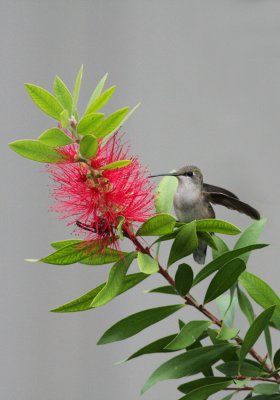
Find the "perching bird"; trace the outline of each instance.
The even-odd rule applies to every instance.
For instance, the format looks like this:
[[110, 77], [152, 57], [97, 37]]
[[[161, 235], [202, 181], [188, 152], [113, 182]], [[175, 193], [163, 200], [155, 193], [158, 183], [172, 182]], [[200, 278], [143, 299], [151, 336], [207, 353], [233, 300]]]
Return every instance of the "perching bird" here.
[[[249, 205], [239, 200], [239, 199], [236, 195], [229, 191], [220, 187], [203, 183], [203, 176], [199, 168], [192, 166], [185, 166], [173, 173], [169, 173], [157, 175], [153, 175], [152, 177], [161, 176], [175, 176], [178, 180], [178, 186], [173, 199], [174, 209], [177, 217], [180, 222], [190, 222], [195, 220], [215, 218], [215, 213], [211, 204], [218, 204], [245, 214], [254, 219], [260, 219], [260, 215], [258, 211]], [[206, 255], [207, 245], [202, 239], [199, 239], [198, 246], [193, 255], [195, 261], [200, 264], [204, 264]]]

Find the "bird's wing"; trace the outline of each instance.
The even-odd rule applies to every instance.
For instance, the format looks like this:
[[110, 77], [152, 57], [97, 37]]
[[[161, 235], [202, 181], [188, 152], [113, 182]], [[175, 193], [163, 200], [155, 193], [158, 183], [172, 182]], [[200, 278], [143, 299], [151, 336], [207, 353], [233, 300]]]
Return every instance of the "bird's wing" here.
[[233, 193], [223, 188], [216, 186], [205, 183], [203, 183], [203, 188], [205, 192], [210, 193], [221, 193], [231, 197], [234, 198], [238, 199], [238, 197]]
[[238, 199], [225, 195], [227, 194], [219, 193], [206, 193], [206, 195], [210, 202], [214, 204], [218, 204], [245, 214], [254, 219], [258, 220], [262, 217], [260, 217], [260, 213], [254, 208]]

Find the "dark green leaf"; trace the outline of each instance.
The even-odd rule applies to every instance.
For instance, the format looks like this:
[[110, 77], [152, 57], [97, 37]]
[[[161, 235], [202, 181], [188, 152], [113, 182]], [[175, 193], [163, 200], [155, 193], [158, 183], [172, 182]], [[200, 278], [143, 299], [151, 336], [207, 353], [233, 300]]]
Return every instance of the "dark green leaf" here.
[[35, 161], [45, 163], [61, 163], [67, 159], [59, 152], [55, 149], [46, 145], [38, 140], [31, 140], [25, 139], [27, 140], [19, 140], [9, 143], [9, 147], [18, 154], [23, 157]]
[[262, 248], [267, 246], [267, 244], [256, 244], [254, 245], [246, 246], [242, 248], [234, 250], [228, 252], [223, 254], [209, 263], [198, 273], [194, 279], [194, 281], [193, 286], [197, 284], [219, 269], [223, 266], [228, 262], [233, 259], [240, 256], [240, 255], [253, 250]]
[[180, 350], [185, 348], [193, 344], [208, 328], [211, 324], [211, 322], [207, 321], [191, 321], [185, 325], [179, 333], [166, 347], [166, 349], [171, 350]]
[[272, 361], [272, 341], [269, 326], [266, 326], [264, 330], [265, 341], [266, 343], [267, 353], [268, 355], [270, 360]]
[[223, 322], [219, 333], [216, 338], [218, 340], [225, 341], [230, 340], [234, 338], [238, 335], [239, 329], [234, 328], [230, 327]]
[[101, 94], [105, 83], [108, 75], [108, 73], [106, 73], [101, 79], [94, 90], [92, 94], [88, 103], [87, 108], [88, 109], [91, 105]]
[[168, 214], [159, 214], [152, 217], [142, 224], [142, 225], [138, 230], [136, 234], [136, 235], [141, 236], [155, 236], [168, 234], [172, 232], [174, 228], [176, 221], [174, 217], [172, 215]]
[[198, 245], [198, 241], [196, 233], [196, 224], [194, 220], [192, 223], [186, 224], [180, 228], [178, 233], [172, 245], [168, 261], [168, 266], [190, 254], [196, 249]]
[[175, 238], [177, 235], [178, 232], [179, 234], [179, 229], [174, 230], [172, 233], [171, 233], [164, 235], [160, 236], [154, 243], [153, 241], [152, 247], [155, 244], [170, 240], [175, 239]]
[[75, 82], [73, 94], [73, 98], [72, 113], [75, 114], [77, 113], [77, 105], [79, 97], [80, 90], [83, 73], [83, 66], [82, 64], [78, 72]]
[[72, 113], [72, 106], [73, 102], [72, 95], [65, 83], [64, 83], [60, 77], [56, 76], [54, 82], [54, 94], [55, 96], [63, 107], [68, 111], [69, 115], [73, 114]]
[[91, 135], [86, 135], [82, 137], [80, 144], [80, 150], [81, 154], [85, 159], [89, 159], [95, 156], [96, 153], [98, 149], [98, 141], [95, 136]]
[[244, 292], [237, 286], [237, 290], [238, 298], [239, 305], [241, 310], [247, 319], [250, 325], [254, 321], [255, 317], [254, 313], [253, 308], [248, 298]]
[[180, 399], [181, 400], [204, 400], [208, 398], [210, 396], [224, 389], [234, 382], [233, 381], [234, 380], [227, 380], [221, 381], [223, 380], [219, 380], [215, 383], [212, 383], [207, 385], [203, 385], [201, 381], [201, 386], [198, 388], [194, 389]]
[[[68, 312], [74, 312], [85, 311], [93, 308], [91, 304], [94, 299], [103, 288], [104, 288], [106, 284], [105, 282], [100, 285], [94, 289], [82, 296], [70, 302], [51, 310], [53, 312], [61, 312], [59, 313]], [[134, 273], [136, 274], [131, 274], [124, 277], [123, 284], [119, 293], [120, 294], [130, 289], [138, 284], [144, 280], [147, 276], [141, 273]]]
[[125, 167], [131, 164], [132, 162], [133, 161], [129, 159], [127, 160], [119, 160], [111, 163], [104, 166], [100, 167], [101, 170], [113, 170]]
[[213, 249], [217, 250], [217, 247], [213, 237], [211, 234], [205, 231], [198, 231], [197, 233], [198, 237], [204, 240], [208, 245], [209, 246]]
[[163, 286], [159, 287], [146, 291], [146, 293], [158, 293], [167, 294], [178, 295], [177, 291], [171, 286], [169, 285], [165, 285], [167, 286]]
[[88, 114], [94, 113], [96, 112], [104, 106], [109, 100], [113, 94], [116, 88], [116, 86], [112, 86], [101, 94], [100, 96], [96, 98], [88, 108], [85, 113], [85, 115]]
[[279, 395], [279, 385], [275, 383], [261, 383], [256, 385], [255, 384], [253, 392], [259, 394], [274, 394], [278, 393]]
[[95, 133], [96, 128], [101, 124], [104, 118], [104, 114], [100, 113], [90, 113], [92, 114], [87, 114], [81, 118], [77, 126], [77, 132], [82, 135], [85, 135]]
[[214, 236], [212, 237], [216, 245], [217, 249], [218, 250], [212, 249], [212, 254], [214, 260], [223, 254], [229, 251], [230, 251], [228, 246], [227, 245], [221, 238], [217, 236]]
[[205, 219], [201, 220], [196, 220], [196, 225], [197, 231], [203, 232], [204, 231], [209, 232], [226, 234], [231, 235], [235, 235], [240, 233], [240, 229], [234, 225], [226, 221], [215, 219]]
[[156, 189], [155, 206], [157, 212], [160, 213], [170, 213], [172, 208], [173, 203], [173, 199], [178, 183], [177, 178], [170, 176], [165, 176], [160, 182]]
[[193, 278], [193, 272], [191, 267], [187, 264], [183, 263], [184, 264], [180, 264], [178, 268], [176, 273], [175, 278], [176, 289], [181, 296], [185, 296], [188, 293], [192, 286]]
[[[256, 244], [263, 230], [264, 226], [266, 222], [266, 219], [261, 219], [261, 220], [253, 222], [242, 234], [236, 243], [233, 249], [237, 249], [242, 248], [249, 245]], [[247, 263], [248, 259], [250, 255], [250, 252], [246, 252], [248, 253], [243, 254], [241, 258]]]
[[228, 382], [230, 380], [226, 377], [209, 377], [205, 378], [202, 378], [188, 382], [179, 386], [177, 389], [183, 393], [188, 394], [193, 391], [193, 390], [198, 389], [201, 387], [208, 386], [208, 385]]
[[244, 287], [250, 296], [255, 302], [265, 309], [269, 308], [273, 304], [277, 306], [273, 316], [271, 322], [275, 328], [280, 329], [280, 299], [271, 287], [265, 282], [261, 279], [255, 275], [246, 271], [240, 276], [239, 280], [240, 284]]
[[195, 374], [200, 372], [206, 365], [210, 366], [220, 359], [225, 352], [229, 350], [230, 346], [226, 344], [203, 347], [186, 352], [175, 357], [167, 361], [154, 371], [145, 384], [142, 390], [142, 393], [160, 381], [171, 379], [175, 379]]
[[156, 340], [143, 347], [134, 353], [122, 362], [128, 361], [132, 359], [143, 355], [157, 353], [163, 353], [170, 352], [173, 350], [169, 350], [164, 347], [177, 335], [173, 334]]
[[253, 346], [261, 334], [262, 332], [268, 324], [274, 312], [276, 306], [272, 306], [261, 313], [253, 322], [247, 332], [240, 350], [240, 359], [239, 364], [241, 365], [243, 361], [247, 354]]
[[153, 258], [150, 255], [139, 252], [138, 251], [138, 255], [137, 259], [139, 268], [141, 272], [146, 274], [149, 275], [158, 272], [159, 268], [158, 262]]
[[[240, 371], [241, 375], [249, 377], [252, 377], [261, 376], [261, 375], [263, 371], [262, 366], [254, 361], [245, 359], [247, 360], [244, 360], [241, 366]], [[239, 361], [229, 361], [224, 363], [217, 366], [216, 369], [225, 375], [234, 377], [238, 375], [239, 373], [238, 368], [239, 370]]]
[[270, 395], [263, 395], [255, 396], [254, 395], [253, 400], [280, 400], [280, 395], [274, 394]]
[[46, 90], [38, 86], [31, 84], [26, 83], [25, 86], [28, 93], [34, 102], [43, 112], [57, 120], [61, 119], [60, 118], [60, 114], [63, 110], [63, 107], [59, 101], [50, 93]]
[[52, 128], [43, 132], [38, 138], [38, 140], [48, 146], [53, 147], [65, 146], [65, 145], [73, 143], [72, 139], [68, 136], [61, 130], [57, 128]]
[[97, 344], [105, 344], [126, 339], [138, 333], [148, 327], [166, 318], [183, 307], [185, 305], [178, 304], [176, 305], [172, 305], [154, 308], [145, 310], [129, 316], [119, 321], [105, 332], [99, 340]]
[[99, 138], [103, 138], [111, 133], [115, 132], [120, 126], [120, 125], [127, 114], [130, 108], [126, 107], [116, 111], [109, 116], [99, 125], [95, 131], [96, 136]]
[[275, 367], [275, 369], [276, 369], [280, 368], [280, 349], [278, 349], [275, 354], [273, 359], [273, 363]]
[[246, 269], [246, 265], [243, 260], [237, 258], [230, 261], [221, 268], [214, 277], [211, 281], [206, 293], [204, 300], [204, 304], [205, 304], [213, 300], [219, 296], [231, 287], [237, 280], [240, 274]]
[[115, 297], [119, 294], [124, 283], [125, 276], [127, 272], [129, 267], [134, 259], [136, 258], [137, 254], [136, 252], [132, 252], [123, 257], [113, 265], [110, 271], [106, 285], [102, 289], [97, 295], [94, 299], [91, 304], [92, 307], [99, 307], [104, 305], [111, 301]]

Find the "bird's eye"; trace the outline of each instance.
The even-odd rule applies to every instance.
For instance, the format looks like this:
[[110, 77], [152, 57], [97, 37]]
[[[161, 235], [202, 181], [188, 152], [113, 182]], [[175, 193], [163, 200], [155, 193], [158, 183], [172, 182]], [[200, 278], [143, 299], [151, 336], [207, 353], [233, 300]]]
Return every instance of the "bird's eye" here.
[[192, 171], [188, 171], [186, 174], [186, 176], [192, 177], [193, 176], [193, 172]]

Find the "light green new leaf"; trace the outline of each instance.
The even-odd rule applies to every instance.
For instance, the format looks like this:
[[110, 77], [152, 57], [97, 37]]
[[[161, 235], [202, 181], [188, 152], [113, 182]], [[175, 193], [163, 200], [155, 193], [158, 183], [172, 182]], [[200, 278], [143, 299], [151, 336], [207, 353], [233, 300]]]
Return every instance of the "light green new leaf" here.
[[136, 252], [130, 252], [126, 256], [122, 258], [113, 265], [109, 273], [109, 276], [106, 284], [93, 300], [91, 304], [92, 307], [99, 307], [104, 305], [111, 301], [115, 297], [119, 294], [123, 285], [125, 276], [127, 272], [129, 267], [134, 259], [136, 258], [137, 254]]
[[160, 213], [170, 213], [172, 208], [173, 203], [173, 199], [178, 183], [177, 178], [172, 176], [165, 176], [160, 182], [156, 189], [155, 206], [157, 212]]
[[175, 277], [175, 283], [177, 292], [182, 296], [184, 296], [188, 293], [192, 286], [193, 278], [193, 273], [192, 269], [188, 264], [184, 263], [183, 263], [178, 266]]
[[204, 300], [204, 304], [208, 303], [213, 300], [219, 296], [231, 287], [235, 283], [242, 272], [246, 269], [246, 265], [243, 260], [237, 258], [230, 261], [222, 267], [212, 279], [206, 293]]
[[97, 344], [105, 344], [126, 339], [138, 333], [148, 327], [166, 318], [183, 307], [185, 306], [181, 304], [177, 304], [149, 309], [131, 315], [119, 321], [105, 332], [99, 340]]
[[73, 114], [72, 113], [72, 108], [73, 100], [72, 95], [65, 83], [64, 83], [60, 77], [56, 76], [54, 82], [54, 94], [55, 96], [64, 108], [68, 111], [69, 115]]
[[17, 140], [9, 144], [9, 147], [18, 154], [23, 157], [35, 161], [45, 163], [59, 163], [65, 161], [66, 157], [56, 150], [38, 140], [30, 140], [27, 139], [23, 140]]
[[[233, 249], [237, 249], [242, 248], [249, 245], [255, 244], [258, 240], [263, 230], [264, 226], [266, 222], [266, 219], [261, 219], [261, 220], [253, 222], [241, 235], [237, 241]], [[250, 252], [243, 254], [241, 258], [246, 262], [248, 261], [250, 254]]]
[[[51, 310], [53, 312], [65, 313], [66, 312], [77, 312], [89, 310], [93, 308], [92, 303], [95, 298], [105, 286], [107, 284], [104, 282], [99, 286], [80, 297], [74, 300], [56, 308]], [[138, 284], [144, 280], [147, 276], [141, 273], [137, 273], [133, 274], [127, 275], [124, 278], [123, 284], [119, 293], [117, 294], [119, 295], [130, 289]]]
[[104, 118], [104, 114], [100, 113], [90, 113], [92, 114], [87, 114], [80, 119], [77, 126], [77, 132], [82, 135], [85, 135], [94, 133], [97, 128], [102, 122]]
[[248, 298], [244, 292], [237, 286], [237, 291], [239, 306], [241, 310], [247, 319], [250, 325], [254, 321], [255, 317], [253, 308]]
[[149, 378], [142, 389], [142, 393], [143, 393], [158, 382], [169, 379], [175, 379], [187, 376], [193, 375], [202, 371], [205, 365], [210, 366], [220, 359], [225, 352], [229, 350], [231, 346], [227, 344], [223, 344], [219, 345], [209, 346], [194, 349], [179, 355], [169, 360], [156, 369]]
[[260, 249], [267, 246], [267, 244], [256, 244], [254, 245], [246, 246], [242, 248], [226, 252], [212, 261], [203, 268], [199, 272], [194, 279], [193, 286], [197, 284], [208, 277], [210, 275], [221, 268], [224, 265], [231, 260], [249, 251], [255, 250], [256, 249]]
[[122, 168], [127, 166], [131, 164], [132, 162], [132, 160], [119, 160], [117, 161], [116, 161], [101, 167], [98, 169], [105, 170], [112, 170]]
[[[203, 384], [203, 382], [199, 382], [201, 386], [196, 388], [191, 391], [186, 395], [180, 398], [179, 400], [204, 400], [208, 398], [210, 396], [226, 388], [232, 384], [233, 380], [217, 377], [212, 377], [214, 378], [218, 378], [217, 382], [212, 383], [208, 384]], [[198, 381], [202, 381], [203, 377], [201, 380]]]
[[69, 240], [65, 240], [52, 242], [50, 244], [54, 249], [58, 249], [57, 250], [69, 245], [80, 243], [84, 242], [82, 240], [74, 239], [67, 239]]
[[61, 128], [68, 128], [69, 126], [69, 114], [68, 110], [64, 109], [60, 114], [60, 119], [59, 119], [61, 126]]
[[111, 133], [115, 132], [119, 127], [129, 110], [129, 109], [130, 108], [126, 107], [116, 111], [109, 116], [104, 120], [102, 122], [96, 129], [95, 131], [95, 135], [99, 138], [103, 138]]
[[209, 377], [197, 379], [198, 380], [193, 380], [184, 384], [180, 385], [177, 389], [183, 393], [188, 394], [197, 389], [213, 384], [225, 383], [229, 381], [230, 380], [226, 377], [218, 377], [212, 376], [214, 377]]
[[216, 337], [217, 340], [225, 341], [230, 340], [234, 338], [238, 335], [239, 329], [234, 328], [230, 327], [223, 322], [220, 331]]
[[220, 237], [216, 236], [212, 236], [212, 238], [216, 245], [217, 251], [216, 249], [212, 249], [212, 254], [214, 260], [223, 254], [231, 250], [229, 248], [227, 245]]
[[123, 229], [123, 225], [125, 222], [125, 217], [124, 217], [120, 215], [119, 217], [118, 215], [118, 222], [117, 229], [118, 235], [120, 240], [123, 240], [124, 238]]
[[46, 90], [38, 86], [31, 84], [27, 83], [26, 82], [25, 87], [28, 93], [36, 105], [44, 112], [48, 115], [59, 121], [61, 112], [63, 111], [63, 107], [59, 101], [52, 94]]
[[254, 386], [253, 392], [259, 394], [274, 394], [278, 393], [279, 395], [279, 385], [275, 383], [261, 383]]
[[98, 141], [95, 136], [91, 135], [86, 135], [84, 136], [83, 136], [80, 142], [80, 152], [82, 156], [86, 159], [90, 159], [96, 155], [98, 148]]
[[272, 305], [276, 305], [275, 311], [271, 320], [271, 322], [275, 328], [280, 329], [280, 299], [273, 289], [265, 282], [261, 279], [255, 275], [246, 271], [240, 276], [239, 280], [240, 284], [244, 287], [252, 299], [258, 304], [265, 309], [269, 308]]
[[57, 128], [52, 128], [43, 132], [38, 138], [39, 141], [48, 146], [53, 147], [58, 147], [67, 145], [73, 143], [72, 139], [68, 136], [61, 130]]
[[207, 321], [191, 321], [185, 325], [179, 333], [166, 347], [166, 349], [171, 350], [180, 350], [185, 348], [193, 344], [202, 334], [202, 333], [206, 331], [211, 324], [213, 322]]
[[138, 251], [138, 255], [137, 260], [140, 271], [148, 275], [158, 272], [159, 268], [158, 262], [153, 258], [150, 255], [139, 252]]
[[273, 306], [268, 308], [259, 315], [253, 322], [247, 332], [240, 350], [240, 356], [239, 365], [241, 365], [246, 356], [257, 340], [265, 328], [268, 324], [274, 312], [275, 308], [275, 306]]
[[136, 234], [138, 236], [158, 236], [167, 234], [172, 233], [176, 222], [176, 220], [172, 215], [168, 214], [159, 214], [152, 217], [143, 223], [141, 227], [138, 230]]
[[109, 100], [115, 91], [116, 87], [117, 86], [112, 86], [101, 94], [99, 97], [97, 97], [87, 109], [85, 113], [85, 115], [96, 112], [104, 106]]
[[168, 261], [168, 266], [190, 254], [196, 249], [198, 245], [198, 241], [196, 231], [196, 224], [194, 220], [193, 222], [184, 225], [180, 228], [178, 233], [172, 245]]
[[203, 231], [215, 233], [219, 233], [231, 235], [236, 235], [240, 233], [241, 232], [239, 228], [232, 224], [228, 222], [223, 220], [213, 219], [205, 219], [201, 220], [196, 220], [196, 225], [197, 231], [203, 232]]
[[105, 83], [108, 76], [108, 73], [106, 73], [101, 79], [94, 90], [91, 96], [87, 106], [86, 111], [88, 110], [88, 109], [91, 105], [101, 94]]
[[235, 317], [236, 313], [237, 304], [237, 300], [236, 296], [233, 295], [223, 294], [216, 299], [216, 304], [218, 311], [220, 319], [224, 321], [229, 327], [233, 327]]
[[77, 112], [77, 105], [79, 97], [80, 89], [82, 80], [83, 72], [83, 65], [81, 65], [81, 66], [76, 77], [73, 94], [72, 115], [73, 114], [75, 115]]

